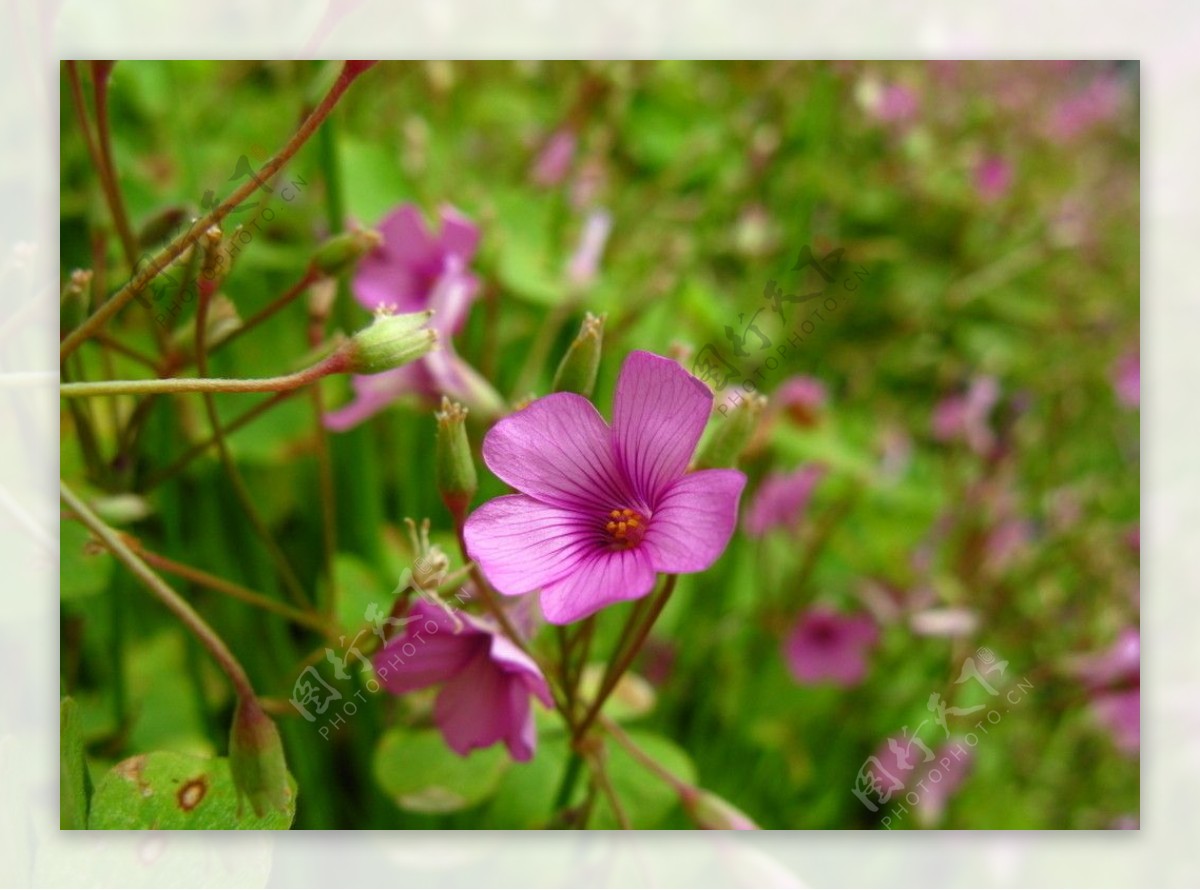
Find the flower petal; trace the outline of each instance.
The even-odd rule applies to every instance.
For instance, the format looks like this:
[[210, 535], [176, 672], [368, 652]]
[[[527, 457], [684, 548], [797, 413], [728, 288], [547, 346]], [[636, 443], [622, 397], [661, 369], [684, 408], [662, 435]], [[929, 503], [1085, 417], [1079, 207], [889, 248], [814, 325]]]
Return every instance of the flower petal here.
[[666, 486], [684, 473], [711, 413], [713, 398], [708, 388], [674, 361], [648, 352], [634, 351], [625, 360], [619, 376], [614, 400], [613, 431], [618, 460], [642, 501], [654, 510], [656, 499]]
[[391, 305], [401, 312], [419, 311], [426, 308], [427, 297], [425, 277], [436, 273], [439, 260], [438, 245], [431, 236], [418, 209], [412, 205], [404, 205], [387, 216], [378, 227], [384, 241], [382, 245], [360, 260], [353, 281], [353, 291], [358, 302], [370, 310]]
[[513, 760], [520, 762], [528, 761], [532, 758], [536, 745], [536, 728], [528, 691], [520, 683], [509, 683], [508, 688], [508, 727], [504, 741]]
[[466, 270], [462, 259], [456, 256], [448, 256], [445, 261], [445, 268], [432, 287], [428, 300], [428, 308], [433, 310], [434, 315], [430, 322], [430, 326], [448, 339], [461, 328], [478, 289], [478, 279]]
[[611, 509], [633, 507], [631, 491], [617, 465], [609, 429], [592, 404], [580, 395], [572, 393], [555, 393], [536, 400], [525, 408], [498, 421], [486, 435], [482, 449], [485, 462], [496, 475], [519, 491], [553, 505], [597, 512], [599, 516]]
[[[487, 647], [479, 634], [456, 635], [448, 631], [435, 634], [423, 633], [420, 637], [407, 633], [395, 637], [374, 657], [373, 666], [380, 683], [393, 694], [403, 694], [445, 682], [458, 675], [478, 652], [487, 652]], [[419, 630], [424, 623], [415, 623]], [[412, 647], [406, 653], [405, 646]]]
[[456, 753], [465, 756], [473, 749], [488, 747], [508, 735], [512, 721], [510, 687], [511, 681], [491, 663], [486, 648], [473, 657], [469, 664], [448, 681], [439, 694], [434, 705], [434, 717], [447, 743]]
[[553, 707], [554, 702], [547, 683], [542, 673], [530, 656], [523, 651], [509, 638], [498, 632], [493, 635], [491, 640], [490, 657], [497, 667], [519, 679], [523, 689], [539, 698], [548, 707]]
[[656, 580], [656, 575], [651, 565], [647, 547], [638, 547], [628, 550], [597, 550], [585, 557], [573, 571], [561, 579], [543, 587], [540, 602], [546, 620], [555, 624], [567, 624], [581, 619], [612, 603], [639, 598], [650, 592]]
[[650, 521], [640, 548], [648, 550], [651, 563], [656, 571], [668, 573], [682, 573], [703, 571], [713, 564], [725, 549], [736, 525], [739, 499], [746, 482], [745, 474], [729, 469], [710, 469], [687, 474], [669, 485], [662, 495]]
[[440, 211], [442, 222], [441, 232], [438, 242], [443, 252], [459, 257], [465, 262], [472, 258], [477, 249], [480, 238], [480, 231], [476, 224], [452, 206], [444, 205]]
[[596, 546], [594, 540], [595, 522], [573, 510], [549, 505], [524, 495], [500, 496], [484, 504], [469, 516], [464, 526], [464, 539], [468, 555], [476, 562], [487, 579], [501, 594], [516, 595], [530, 592], [555, 581], [574, 570]]

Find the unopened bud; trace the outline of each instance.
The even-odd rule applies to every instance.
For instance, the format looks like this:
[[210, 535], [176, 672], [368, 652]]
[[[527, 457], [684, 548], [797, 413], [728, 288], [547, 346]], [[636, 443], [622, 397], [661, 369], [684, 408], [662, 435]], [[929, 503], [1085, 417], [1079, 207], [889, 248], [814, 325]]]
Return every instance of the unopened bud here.
[[346, 369], [347, 373], [372, 374], [384, 372], [411, 362], [429, 353], [437, 343], [436, 332], [424, 326], [432, 316], [432, 311], [396, 315], [379, 313], [372, 324], [356, 333], [345, 346], [348, 363]]
[[600, 361], [605, 316], [595, 316], [589, 313], [585, 316], [580, 332], [566, 352], [556, 372], [552, 386], [555, 392], [575, 392], [587, 397], [591, 396], [595, 385]]
[[707, 830], [760, 830], [753, 820], [727, 801], [711, 792], [701, 789], [690, 789], [689, 793], [684, 794], [684, 807], [699, 828]]
[[376, 231], [355, 229], [335, 235], [321, 244], [313, 258], [313, 265], [327, 276], [335, 277], [348, 270], [363, 256], [380, 246], [383, 242], [382, 236]]
[[701, 452], [697, 462], [698, 469], [735, 467], [740, 455], [752, 438], [767, 403], [765, 398], [758, 394], [751, 394], [742, 399], [733, 407], [724, 413]]
[[256, 815], [261, 817], [271, 810], [285, 810], [292, 797], [282, 743], [277, 728], [264, 712], [256, 699], [239, 697], [230, 736], [230, 764], [232, 777], [239, 796], [239, 806], [243, 797], [248, 798]]
[[93, 273], [89, 270], [75, 270], [71, 275], [61, 293], [60, 306], [60, 330], [64, 335], [75, 329], [87, 316], [90, 305], [90, 289]]
[[456, 522], [461, 523], [477, 488], [477, 476], [465, 425], [467, 411], [462, 406], [443, 397], [441, 409], [437, 414], [437, 461], [436, 468], [437, 484], [443, 500]]

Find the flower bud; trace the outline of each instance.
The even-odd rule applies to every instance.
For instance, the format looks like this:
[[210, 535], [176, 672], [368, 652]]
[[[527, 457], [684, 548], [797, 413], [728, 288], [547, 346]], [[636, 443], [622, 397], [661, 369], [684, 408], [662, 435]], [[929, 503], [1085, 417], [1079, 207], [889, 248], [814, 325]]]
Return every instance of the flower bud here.
[[313, 265], [327, 276], [335, 277], [348, 270], [362, 257], [382, 244], [383, 240], [380, 234], [372, 230], [355, 229], [335, 235], [321, 244], [313, 258]]
[[557, 370], [552, 385], [553, 390], [557, 392], [574, 392], [590, 398], [595, 385], [601, 355], [603, 327], [606, 317], [602, 315], [598, 317], [587, 313], [579, 334], [568, 349]]
[[767, 403], [765, 398], [757, 393], [742, 398], [732, 409], [725, 410], [726, 406], [722, 406], [717, 410], [724, 415], [704, 445], [697, 462], [698, 469], [735, 467], [740, 454], [751, 440]]
[[707, 830], [760, 830], [758, 826], [746, 815], [727, 801], [711, 792], [701, 789], [691, 789], [683, 797], [684, 807], [699, 828]]
[[60, 306], [60, 330], [63, 335], [75, 329], [87, 316], [90, 306], [90, 287], [93, 274], [90, 270], [82, 270], [76, 269], [71, 275], [61, 293]]
[[256, 815], [261, 817], [271, 810], [285, 810], [292, 796], [282, 744], [277, 728], [264, 712], [256, 699], [239, 697], [230, 734], [230, 764], [232, 777], [239, 796], [239, 807], [243, 797], [248, 798]]
[[347, 360], [346, 373], [373, 374], [384, 372], [411, 362], [429, 353], [437, 343], [437, 333], [425, 326], [434, 313], [427, 311], [396, 315], [379, 313], [372, 324], [356, 333], [344, 347]]
[[437, 414], [437, 443], [436, 468], [437, 484], [443, 500], [456, 522], [461, 523], [477, 488], [477, 475], [465, 427], [467, 412], [462, 406], [443, 397], [441, 409]]

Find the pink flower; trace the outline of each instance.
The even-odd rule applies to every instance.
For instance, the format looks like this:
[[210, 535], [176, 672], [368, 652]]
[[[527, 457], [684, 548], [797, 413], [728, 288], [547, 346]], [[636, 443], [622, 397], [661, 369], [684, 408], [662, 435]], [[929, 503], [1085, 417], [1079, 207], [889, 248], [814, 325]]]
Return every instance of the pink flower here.
[[588, 400], [574, 393], [554, 393], [499, 421], [485, 436], [482, 455], [490, 470], [521, 493], [499, 497], [481, 506], [468, 518], [463, 532], [468, 553], [499, 592], [513, 596], [541, 589], [540, 604], [547, 620], [558, 625], [577, 621], [616, 601], [638, 599], [652, 590], [658, 573], [688, 573], [706, 570], [723, 552], [734, 529], [745, 476], [737, 470], [713, 469], [687, 473], [687, 467], [711, 412], [712, 395], [706, 386], [669, 359], [638, 350], [627, 357], [617, 383], [611, 428]]
[[439, 334], [439, 347], [420, 360], [380, 374], [355, 376], [352, 381], [356, 399], [345, 407], [327, 414], [323, 420], [328, 428], [341, 431], [361, 423], [404, 395], [413, 394], [433, 402], [446, 393], [489, 417], [503, 410], [492, 388], [452, 350], [451, 336], [461, 328], [478, 290], [478, 279], [466, 268], [478, 246], [479, 232], [475, 224], [449, 206], [441, 210], [441, 230], [436, 236], [429, 231], [418, 209], [409, 203], [390, 213], [378, 227], [384, 243], [360, 261], [352, 286], [356, 300], [371, 311], [387, 307], [401, 314], [431, 309], [435, 312], [429, 326]]
[[530, 177], [535, 184], [545, 187], [551, 187], [561, 183], [568, 173], [574, 156], [577, 142], [575, 134], [569, 129], [560, 129], [552, 134], [546, 141], [534, 162]]
[[772, 402], [784, 411], [800, 425], [810, 426], [815, 423], [826, 403], [827, 396], [824, 384], [818, 379], [807, 376], [794, 376], [784, 381], [777, 389], [772, 398]]
[[1071, 141], [1084, 133], [1098, 123], [1114, 118], [1119, 112], [1126, 94], [1124, 86], [1117, 75], [1106, 73], [1097, 77], [1082, 90], [1063, 100], [1054, 108], [1049, 126], [1051, 138], [1063, 143]]
[[784, 654], [792, 674], [801, 684], [812, 684], [827, 680], [841, 686], [851, 686], [861, 681], [867, 672], [866, 655], [878, 640], [878, 628], [866, 612], [852, 615], [838, 613], [828, 608], [814, 607], [801, 617], [784, 644]]
[[919, 100], [917, 94], [910, 88], [901, 84], [889, 84], [883, 87], [873, 105], [872, 109], [877, 119], [890, 123], [904, 123], [915, 117], [919, 107]]
[[759, 487], [747, 511], [743, 524], [746, 534], [753, 538], [761, 538], [775, 528], [793, 529], [801, 520], [816, 485], [825, 474], [825, 468], [818, 464], [810, 464], [787, 474], [775, 472], [768, 475]]
[[1010, 164], [1002, 158], [994, 155], [982, 159], [976, 167], [974, 179], [975, 188], [980, 198], [986, 202], [991, 202], [999, 199], [1008, 191], [1012, 181], [1012, 169]]
[[1135, 408], [1140, 405], [1140, 356], [1137, 350], [1124, 355], [1118, 360], [1115, 370], [1114, 388], [1120, 401], [1127, 406]]
[[374, 659], [374, 669], [383, 687], [398, 695], [441, 684], [434, 706], [434, 718], [450, 748], [461, 755], [504, 741], [514, 760], [523, 761], [531, 759], [536, 742], [531, 696], [552, 708], [553, 702], [548, 685], [535, 663], [504, 635], [481, 620], [461, 611], [452, 617], [444, 608], [420, 599], [411, 608], [405, 632], [389, 641]]
[[961, 439], [967, 442], [975, 452], [982, 454], [990, 450], [994, 442], [994, 435], [988, 424], [990, 414], [999, 398], [1000, 388], [993, 377], [978, 377], [973, 380], [965, 393], [946, 397], [935, 408], [933, 418], [934, 437], [941, 441]]
[[1126, 628], [1108, 650], [1079, 659], [1074, 669], [1090, 690], [1092, 714], [1099, 724], [1109, 732], [1118, 749], [1134, 756], [1140, 748], [1140, 632], [1135, 628]]

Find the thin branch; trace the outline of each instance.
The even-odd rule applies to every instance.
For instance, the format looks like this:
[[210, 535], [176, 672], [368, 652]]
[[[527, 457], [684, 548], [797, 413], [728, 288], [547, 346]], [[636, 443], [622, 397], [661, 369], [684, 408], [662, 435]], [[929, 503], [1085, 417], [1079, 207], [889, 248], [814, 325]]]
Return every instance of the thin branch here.
[[229, 679], [240, 698], [254, 698], [254, 691], [245, 670], [222, 639], [186, 601], [125, 544], [120, 535], [96, 515], [79, 496], [60, 480], [60, 496], [63, 502], [79, 519], [147, 589], [185, 625], [208, 651]]
[[140, 273], [135, 274], [120, 290], [98, 308], [96, 312], [64, 339], [60, 346], [60, 360], [71, 354], [120, 310], [143, 291], [154, 278], [213, 226], [218, 224], [266, 181], [270, 180], [296, 153], [307, 141], [330, 113], [355, 78], [365, 69], [362, 65], [345, 64], [338, 78], [322, 100], [280, 151], [260, 169], [259, 174], [238, 188], [223, 202], [206, 215], [196, 221], [157, 253]]

